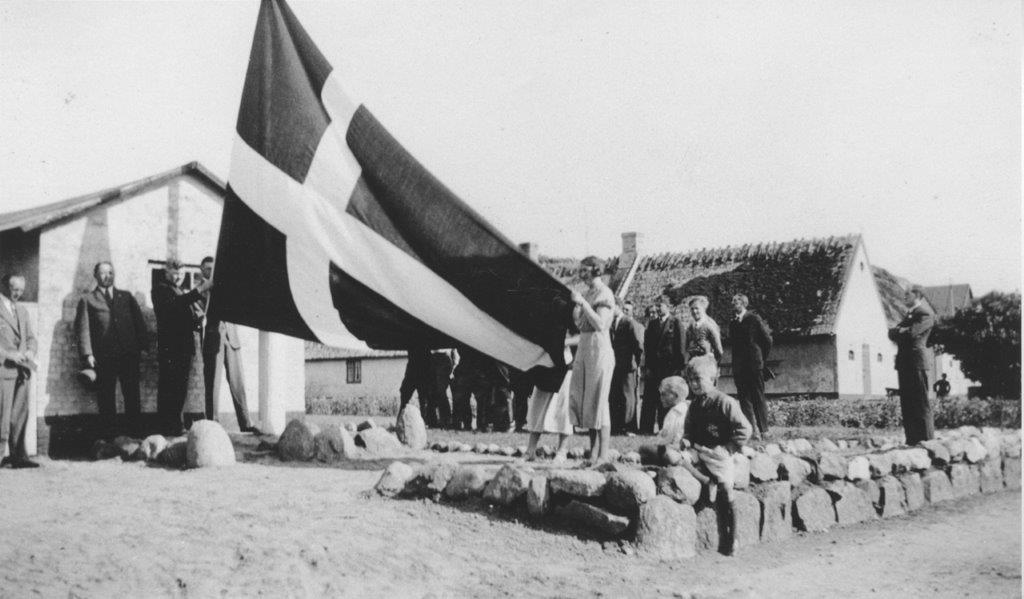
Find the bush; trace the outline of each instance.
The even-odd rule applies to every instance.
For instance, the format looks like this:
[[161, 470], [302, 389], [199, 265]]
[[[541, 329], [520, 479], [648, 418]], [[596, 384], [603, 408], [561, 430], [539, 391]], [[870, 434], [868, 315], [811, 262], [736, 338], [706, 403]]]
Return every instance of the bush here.
[[397, 416], [399, 403], [399, 398], [395, 396], [365, 396], [354, 398], [335, 398], [327, 396], [318, 396], [306, 399], [306, 413], [317, 415], [348, 415], [371, 416]]
[[[796, 427], [809, 426], [822, 426], [861, 429], [891, 429], [903, 427], [899, 399], [824, 399], [772, 400], [768, 401], [769, 423], [774, 426]], [[1017, 428], [1021, 427], [1021, 404], [1019, 400], [970, 399], [961, 397], [952, 397], [932, 401], [935, 428], [954, 428], [967, 425]]]

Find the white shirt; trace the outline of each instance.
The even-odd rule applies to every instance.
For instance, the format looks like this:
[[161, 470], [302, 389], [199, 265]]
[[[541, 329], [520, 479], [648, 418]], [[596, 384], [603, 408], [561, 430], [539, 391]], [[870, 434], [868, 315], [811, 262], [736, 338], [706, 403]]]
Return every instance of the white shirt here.
[[683, 438], [684, 424], [690, 401], [684, 400], [672, 407], [665, 416], [663, 426], [659, 432], [656, 444], [668, 446], [679, 449]]

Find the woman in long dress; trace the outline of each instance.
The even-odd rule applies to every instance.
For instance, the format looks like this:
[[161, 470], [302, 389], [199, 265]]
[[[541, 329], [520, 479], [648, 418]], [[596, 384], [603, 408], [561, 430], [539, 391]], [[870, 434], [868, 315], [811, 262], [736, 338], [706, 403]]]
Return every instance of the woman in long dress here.
[[605, 263], [593, 255], [582, 260], [579, 275], [588, 287], [583, 294], [573, 290], [572, 301], [576, 304], [574, 318], [580, 331], [580, 339], [570, 384], [570, 416], [574, 426], [589, 430], [591, 445], [590, 459], [594, 462], [606, 460], [610, 439], [610, 423], [609, 396], [615, 360], [610, 338], [610, 326], [613, 316], [614, 296], [602, 278]]
[[558, 463], [566, 462], [567, 452], [566, 444], [573, 431], [569, 407], [569, 391], [572, 374], [571, 364], [573, 358], [569, 347], [577, 342], [576, 338], [566, 338], [565, 361], [571, 367], [559, 381], [553, 380], [537, 380], [529, 401], [525, 429], [530, 432], [528, 445], [525, 457], [526, 461], [533, 461], [537, 459], [536, 453], [539, 440], [543, 433], [557, 434], [558, 442], [553, 462]]

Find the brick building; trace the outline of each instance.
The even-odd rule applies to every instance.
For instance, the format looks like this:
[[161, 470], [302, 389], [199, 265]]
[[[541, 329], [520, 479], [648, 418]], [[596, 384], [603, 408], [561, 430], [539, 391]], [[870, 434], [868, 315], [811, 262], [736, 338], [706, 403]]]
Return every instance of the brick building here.
[[[137, 181], [44, 206], [0, 215], [0, 273], [22, 273], [28, 278], [25, 299], [39, 343], [38, 372], [30, 386], [30, 415], [38, 424], [29, 430], [29, 442], [44, 453], [61, 453], [57, 439], [109, 425], [98, 420], [95, 396], [78, 382], [75, 375], [81, 367], [74, 334], [75, 309], [80, 295], [94, 288], [93, 267], [98, 261], [111, 260], [116, 270], [115, 287], [132, 292], [141, 306], [150, 334], [149, 349], [142, 354], [141, 380], [143, 413], [155, 413], [157, 374], [155, 343], [155, 321], [150, 294], [153, 279], [161, 275], [164, 259], [174, 254], [188, 265], [187, 281], [191, 281], [202, 257], [216, 252], [225, 184], [201, 165], [194, 162]], [[258, 332], [242, 327], [243, 359], [250, 409], [256, 411], [261, 374], [258, 367]], [[202, 366], [197, 350], [186, 411], [203, 412]], [[220, 385], [219, 405], [229, 426], [235, 421], [226, 385]], [[304, 405], [286, 405], [286, 411], [304, 411]], [[118, 412], [124, 409], [118, 389]], [[296, 361], [301, 363], [301, 349]]]

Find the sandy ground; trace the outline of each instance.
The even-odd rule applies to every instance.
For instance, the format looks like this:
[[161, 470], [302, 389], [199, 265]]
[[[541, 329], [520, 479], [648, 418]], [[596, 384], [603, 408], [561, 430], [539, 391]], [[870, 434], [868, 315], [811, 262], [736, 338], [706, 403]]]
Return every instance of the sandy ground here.
[[569, 533], [539, 529], [494, 513], [482, 505], [470, 508], [419, 501], [386, 500], [368, 496], [383, 463], [351, 463], [335, 467], [285, 466], [270, 457], [228, 468], [179, 472], [122, 462], [56, 462], [43, 459], [41, 470], [0, 470], [0, 597], [494, 597], [858, 597], [1019, 597], [1021, 593], [1021, 501], [1019, 491], [973, 497], [897, 519], [865, 524], [824, 535], [801, 535], [788, 542], [747, 548], [733, 559], [711, 554], [672, 564], [661, 564], [624, 553], [618, 544], [581, 539]]

